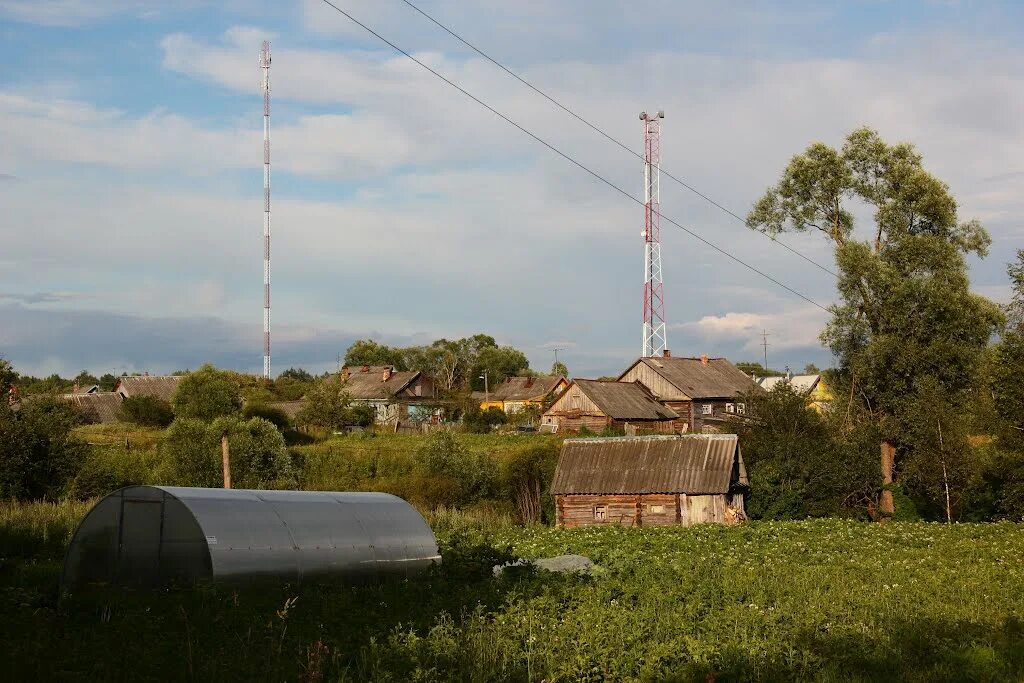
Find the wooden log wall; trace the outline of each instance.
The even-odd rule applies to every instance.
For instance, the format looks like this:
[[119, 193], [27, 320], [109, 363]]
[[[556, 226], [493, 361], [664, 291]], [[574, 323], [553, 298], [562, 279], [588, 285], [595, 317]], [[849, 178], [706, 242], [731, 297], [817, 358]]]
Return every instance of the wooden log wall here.
[[[642, 494], [638, 495], [556, 495], [556, 525], [567, 527], [611, 525], [630, 526], [656, 526], [679, 525], [687, 526], [704, 523], [724, 523], [727, 504], [726, 495]], [[595, 518], [595, 509], [599, 506], [604, 506], [604, 521]]]

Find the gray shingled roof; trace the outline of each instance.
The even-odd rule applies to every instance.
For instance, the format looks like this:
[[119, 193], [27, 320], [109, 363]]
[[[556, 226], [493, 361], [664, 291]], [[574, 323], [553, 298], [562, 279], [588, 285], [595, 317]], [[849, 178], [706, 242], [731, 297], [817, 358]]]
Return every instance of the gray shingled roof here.
[[707, 364], [703, 364], [700, 358], [674, 357], [666, 358], [653, 357], [640, 359], [669, 382], [692, 399], [731, 398], [747, 393], [761, 391], [754, 381], [725, 358], [709, 358]]
[[81, 414], [84, 421], [91, 424], [100, 423], [113, 423], [119, 421], [119, 413], [122, 406], [122, 399], [119, 394], [112, 392], [98, 392], [89, 394], [65, 394], [60, 397], [76, 407]]
[[651, 394], [638, 383], [595, 380], [575, 379], [574, 383], [583, 393], [593, 401], [604, 414], [617, 421], [666, 421], [678, 419], [679, 415], [671, 409], [657, 401]]
[[121, 377], [115, 391], [125, 397], [146, 396], [152, 396], [170, 402], [172, 399], [183, 376], [156, 376], [144, 375], [142, 376], [127, 376]]
[[551, 488], [553, 494], [608, 494], [623, 495], [657, 493], [698, 495], [727, 493], [735, 486], [749, 486], [736, 435], [695, 435], [581, 439], [569, 439], [564, 441]]
[[535, 377], [509, 377], [490, 393], [490, 400], [513, 401], [522, 401], [544, 397], [555, 389], [559, 383], [565, 379], [562, 375], [542, 375]]
[[[357, 366], [345, 369], [349, 374], [347, 380], [342, 380], [345, 390], [351, 398], [358, 400], [385, 400], [391, 398], [403, 390], [421, 374], [419, 371], [393, 371], [387, 381], [383, 379], [385, 371], [391, 366]], [[335, 382], [344, 375], [334, 375]]]

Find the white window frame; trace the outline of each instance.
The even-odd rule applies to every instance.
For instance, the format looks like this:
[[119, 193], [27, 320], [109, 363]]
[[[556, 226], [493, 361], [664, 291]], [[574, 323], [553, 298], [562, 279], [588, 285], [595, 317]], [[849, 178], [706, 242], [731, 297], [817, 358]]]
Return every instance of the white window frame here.
[[736, 409], [736, 404], [730, 403], [726, 403], [725, 406], [725, 412], [729, 414], [733, 414], [737, 412]]
[[713, 408], [712, 404], [708, 403], [703, 403], [701, 409], [702, 415], [713, 415]]
[[736, 410], [737, 414], [742, 415], [746, 414], [745, 413], [745, 403], [737, 403], [736, 406]]
[[595, 504], [593, 508], [593, 515], [595, 521], [606, 521], [607, 517], [607, 504]]

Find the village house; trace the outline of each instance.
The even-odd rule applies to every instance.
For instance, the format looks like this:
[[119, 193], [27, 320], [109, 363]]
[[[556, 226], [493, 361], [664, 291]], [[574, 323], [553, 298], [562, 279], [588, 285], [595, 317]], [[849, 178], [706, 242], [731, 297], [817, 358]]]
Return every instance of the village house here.
[[393, 366], [371, 366], [344, 367], [336, 377], [342, 382], [343, 389], [355, 405], [366, 405], [374, 408], [376, 414], [375, 422], [379, 424], [394, 425], [400, 421], [413, 420], [423, 421], [436, 419], [440, 405], [433, 380], [420, 371], [396, 371]]
[[688, 525], [706, 523], [735, 523], [745, 518], [744, 500], [749, 484], [737, 437], [725, 434], [575, 439], [564, 441], [551, 488], [555, 501], [556, 525], [564, 527], [615, 525], [631, 526]]
[[483, 399], [480, 404], [481, 411], [494, 407], [498, 408], [509, 414], [519, 413], [530, 407], [542, 407], [544, 402], [563, 393], [569, 385], [569, 381], [562, 375], [543, 375], [539, 376], [523, 376], [509, 377], [492, 391], [487, 394], [474, 393]]
[[662, 403], [680, 415], [673, 428], [681, 432], [713, 433], [719, 431], [724, 423], [741, 417], [746, 411], [744, 395], [762, 391], [752, 379], [724, 358], [709, 358], [706, 354], [699, 357], [674, 357], [666, 350], [664, 356], [639, 358], [619, 376], [619, 382], [638, 382]]
[[757, 382], [760, 387], [766, 391], [770, 391], [781, 383], [787, 383], [796, 392], [806, 397], [808, 401], [808, 406], [818, 412], [822, 412], [825, 406], [833, 399], [833, 395], [821, 374], [812, 374], [794, 375], [790, 374], [785, 376], [765, 377], [758, 378]]
[[658, 401], [648, 390], [638, 383], [580, 379], [575, 379], [542, 416], [541, 425], [543, 431], [578, 431], [584, 427], [596, 433], [610, 427], [629, 429], [639, 428], [656, 431], [672, 431], [674, 422], [680, 418], [678, 414]]

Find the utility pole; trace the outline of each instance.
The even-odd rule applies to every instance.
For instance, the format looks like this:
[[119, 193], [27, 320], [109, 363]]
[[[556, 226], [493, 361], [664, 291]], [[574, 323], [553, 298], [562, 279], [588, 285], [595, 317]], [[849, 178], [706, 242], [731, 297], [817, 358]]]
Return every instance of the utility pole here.
[[553, 369], [555, 368], [554, 367], [558, 365], [558, 352], [561, 350], [565, 350], [560, 348], [555, 348], [553, 349], [554, 355], [554, 362], [552, 368]]
[[261, 87], [264, 99], [264, 221], [263, 230], [264, 254], [263, 265], [264, 269], [263, 344], [264, 348], [263, 373], [265, 379], [270, 379], [271, 369], [270, 314], [270, 148], [269, 131], [270, 109], [270, 80], [269, 73], [271, 61], [269, 41], [264, 41], [260, 55], [260, 67], [262, 71], [262, 80]]
[[643, 311], [643, 334], [642, 357], [661, 356], [668, 347], [665, 317], [662, 272], [660, 219], [660, 156], [661, 122], [664, 117], [664, 111], [658, 111], [655, 116], [641, 111], [640, 118], [644, 126], [644, 203], [645, 224], [643, 233], [645, 248], [645, 277]]
[[480, 377], [484, 380], [485, 384], [485, 405], [489, 403], [489, 394], [488, 375], [488, 371], [485, 369], [483, 373]]
[[767, 331], [763, 329], [762, 334], [762, 344], [764, 351], [764, 365], [765, 375], [768, 375], [767, 349], [769, 345], [767, 341], [767, 337], [770, 336]]

